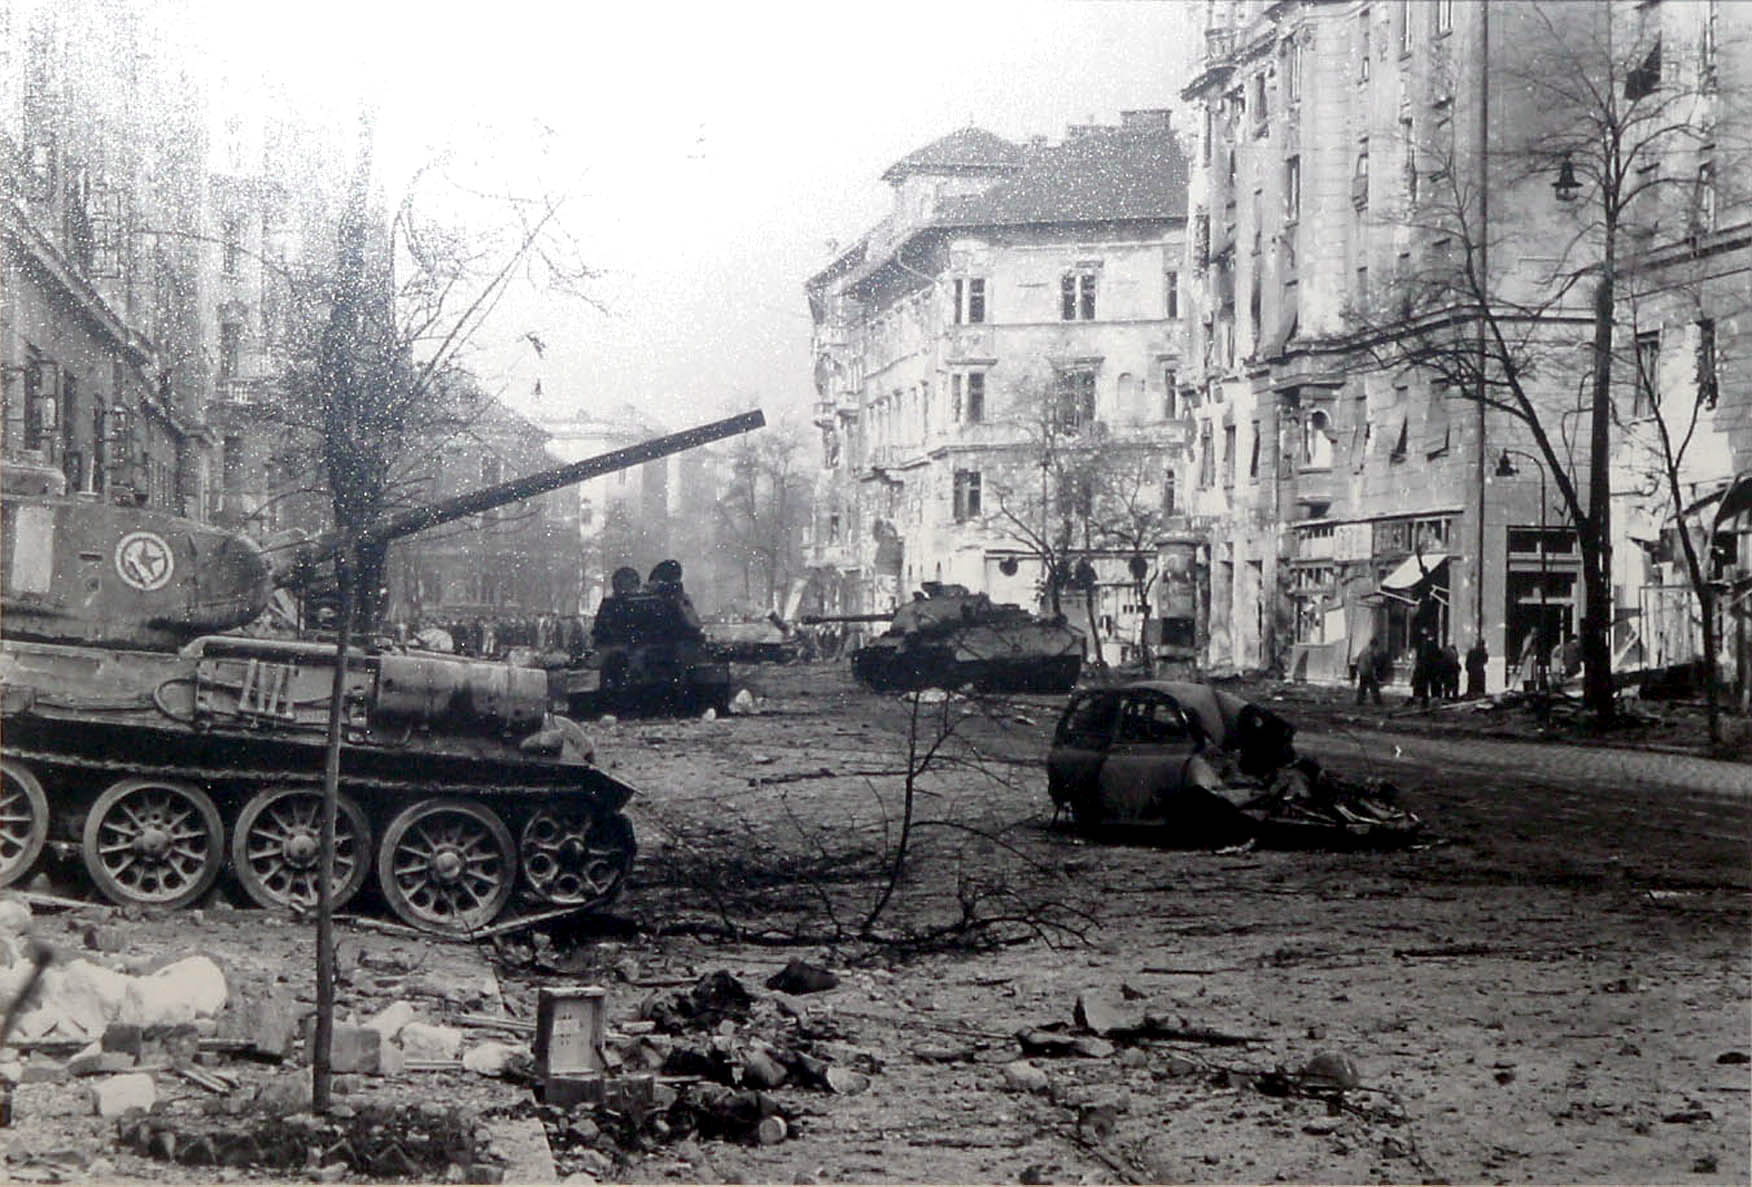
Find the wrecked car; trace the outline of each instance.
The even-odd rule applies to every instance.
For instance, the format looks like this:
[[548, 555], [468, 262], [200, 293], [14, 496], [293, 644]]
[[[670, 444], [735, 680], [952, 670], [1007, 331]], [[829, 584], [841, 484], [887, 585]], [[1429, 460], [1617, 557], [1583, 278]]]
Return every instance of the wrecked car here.
[[1348, 780], [1295, 753], [1295, 726], [1270, 710], [1207, 684], [1182, 681], [1143, 681], [1073, 693], [1058, 724], [1047, 760], [1048, 788], [1055, 810], [1084, 832], [1149, 830], [1185, 844], [1257, 843], [1293, 847], [1381, 847], [1407, 843], [1421, 832], [1423, 822], [1397, 804], [1397, 789], [1385, 782]]

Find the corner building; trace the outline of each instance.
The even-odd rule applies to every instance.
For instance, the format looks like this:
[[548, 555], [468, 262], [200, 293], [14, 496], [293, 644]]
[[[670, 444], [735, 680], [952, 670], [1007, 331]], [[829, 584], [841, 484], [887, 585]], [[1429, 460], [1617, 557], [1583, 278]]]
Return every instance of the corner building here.
[[[1045, 562], [1016, 519], [1039, 510], [1040, 469], [1031, 467], [1030, 404], [1045, 390], [1061, 401], [1062, 427], [1078, 449], [1128, 455], [1150, 469], [1145, 497], [1172, 508], [1175, 454], [1187, 449], [1187, 428], [1177, 417], [1186, 165], [1167, 111], [1124, 112], [1119, 126], [1072, 126], [1062, 142], [1016, 144], [972, 126], [947, 135], [897, 162], [882, 175], [893, 189], [893, 211], [808, 281], [822, 462], [808, 553], [820, 606], [827, 613], [887, 612], [926, 582], [953, 583], [1031, 608], [1044, 605]], [[1131, 552], [1087, 546], [1065, 560], [1087, 560], [1096, 573], [1096, 626], [1115, 659], [1137, 644], [1145, 610], [1126, 568]]]

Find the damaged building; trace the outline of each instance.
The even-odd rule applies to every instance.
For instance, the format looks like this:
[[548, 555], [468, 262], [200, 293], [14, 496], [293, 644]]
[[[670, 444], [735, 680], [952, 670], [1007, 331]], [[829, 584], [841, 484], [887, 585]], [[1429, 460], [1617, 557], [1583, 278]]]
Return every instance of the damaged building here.
[[[1184, 384], [1196, 441], [1181, 478], [1209, 568], [1209, 627], [1202, 658], [1212, 671], [1277, 669], [1295, 678], [1341, 681], [1370, 638], [1386, 645], [1403, 677], [1420, 633], [1464, 652], [1483, 639], [1491, 691], [1527, 679], [1529, 661], [1576, 635], [1586, 609], [1580, 548], [1559, 485], [1567, 477], [1588, 503], [1588, 397], [1602, 236], [1588, 229], [1600, 199], [1583, 156], [1536, 148], [1576, 134], [1536, 78], [1564, 53], [1601, 45], [1608, 90], [1698, 134], [1674, 135], [1631, 173], [1670, 179], [1627, 207], [1614, 247], [1612, 562], [1614, 663], [1622, 670], [1665, 665], [1698, 653], [1697, 600], [1676, 565], [1674, 497], [1662, 482], [1652, 412], [1664, 406], [1670, 426], [1696, 423], [1679, 464], [1681, 516], [1703, 543], [1710, 577], [1731, 593], [1748, 563], [1743, 514], [1721, 494], [1752, 465], [1748, 394], [1737, 364], [1750, 282], [1744, 187], [1725, 183], [1746, 170], [1712, 132], [1745, 79], [1746, 8], [1717, 2], [1599, 5], [1383, 0], [1207, 3], [1203, 65], [1183, 92], [1194, 134], [1187, 244]], [[1482, 275], [1499, 322], [1521, 326], [1526, 389], [1565, 472], [1554, 474], [1527, 421], [1504, 408], [1484, 344], [1478, 382], [1456, 382], [1465, 367], [1406, 365], [1405, 339], [1430, 334], [1438, 317], [1454, 342], [1484, 341], [1478, 301], [1419, 302], [1415, 286], [1471, 268]], [[1723, 608], [1724, 674], [1745, 666], [1731, 649], [1739, 626]]]

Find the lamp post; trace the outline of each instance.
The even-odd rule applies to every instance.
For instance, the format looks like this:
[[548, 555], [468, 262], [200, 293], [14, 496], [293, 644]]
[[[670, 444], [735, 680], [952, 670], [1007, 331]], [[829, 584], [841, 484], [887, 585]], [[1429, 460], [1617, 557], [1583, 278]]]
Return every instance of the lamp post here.
[[1503, 448], [1496, 469], [1497, 477], [1511, 477], [1518, 473], [1510, 456], [1523, 458], [1537, 465], [1540, 478], [1539, 549], [1540, 564], [1540, 612], [1535, 651], [1535, 690], [1542, 693], [1548, 689], [1548, 603], [1547, 476], [1544, 462], [1536, 455], [1517, 449]]

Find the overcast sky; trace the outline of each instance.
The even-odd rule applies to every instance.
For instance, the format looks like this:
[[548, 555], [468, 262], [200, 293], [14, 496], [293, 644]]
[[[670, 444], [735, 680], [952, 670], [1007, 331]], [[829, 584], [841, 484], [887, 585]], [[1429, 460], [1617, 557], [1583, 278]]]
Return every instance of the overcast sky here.
[[[568, 196], [564, 218], [601, 278], [590, 290], [601, 308], [550, 295], [519, 293], [484, 335], [477, 368], [515, 406], [542, 417], [608, 411], [630, 404], [675, 427], [759, 404], [773, 412], [806, 409], [813, 398], [804, 280], [828, 261], [827, 240], [851, 241], [886, 211], [889, 189], [878, 176], [905, 153], [971, 122], [1015, 139], [1038, 133], [1059, 139], [1067, 122], [1115, 122], [1124, 108], [1176, 106], [1191, 55], [1197, 0], [1115, 3], [943, 0], [933, 3], [656, 4], [382, 3], [356, 0], [263, 6], [191, 0], [219, 70], [286, 74], [296, 103], [337, 107], [364, 100], [377, 111], [377, 152], [390, 202], [411, 170], [442, 156], [455, 176], [529, 192], [534, 185]], [[521, 335], [534, 330], [549, 348], [538, 358]]]

